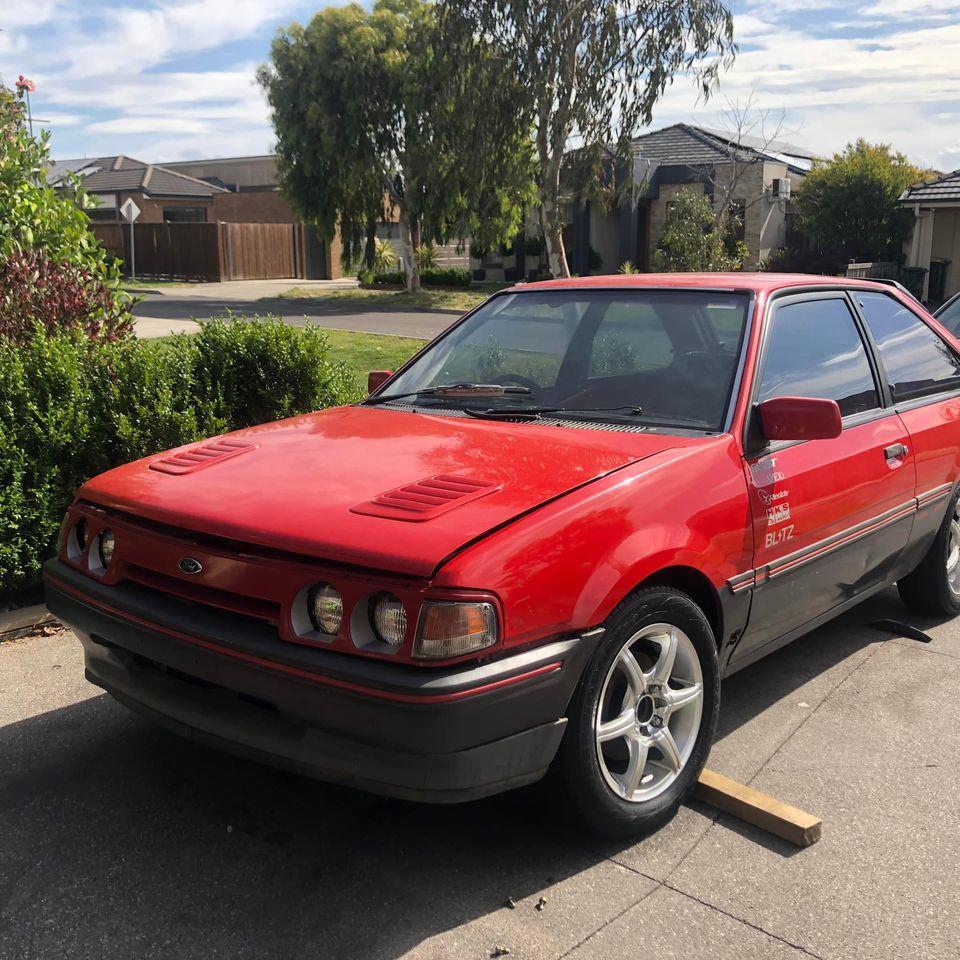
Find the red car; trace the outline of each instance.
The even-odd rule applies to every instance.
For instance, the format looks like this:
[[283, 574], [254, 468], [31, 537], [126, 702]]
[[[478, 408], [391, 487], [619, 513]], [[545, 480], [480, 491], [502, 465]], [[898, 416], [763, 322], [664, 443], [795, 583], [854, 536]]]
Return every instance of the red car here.
[[446, 331], [360, 403], [257, 427], [140, 460], [96, 477], [81, 488], [64, 521], [59, 556], [46, 566], [48, 606], [84, 643], [87, 677], [123, 703], [194, 738], [333, 781], [415, 800], [459, 802], [531, 783], [553, 766], [573, 802], [594, 828], [619, 834], [650, 828], [668, 818], [694, 783], [709, 753], [719, 710], [720, 680], [894, 582], [910, 608], [950, 615], [960, 611], [960, 522], [957, 511], [960, 441], [960, 345], [918, 303], [887, 284], [803, 276], [721, 274], [605, 277], [517, 286], [496, 295]]

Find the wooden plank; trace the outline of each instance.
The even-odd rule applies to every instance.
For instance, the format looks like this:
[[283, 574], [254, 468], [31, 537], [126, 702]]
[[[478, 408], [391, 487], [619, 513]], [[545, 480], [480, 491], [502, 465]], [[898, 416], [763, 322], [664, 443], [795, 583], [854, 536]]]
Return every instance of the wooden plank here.
[[805, 847], [817, 842], [821, 838], [822, 821], [814, 816], [706, 768], [701, 774], [694, 792], [697, 798], [725, 812], [798, 846]]

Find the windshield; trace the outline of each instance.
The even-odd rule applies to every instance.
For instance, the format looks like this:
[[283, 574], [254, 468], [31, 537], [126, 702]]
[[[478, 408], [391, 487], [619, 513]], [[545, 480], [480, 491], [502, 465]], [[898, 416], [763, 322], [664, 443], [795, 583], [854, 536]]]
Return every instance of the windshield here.
[[[748, 299], [744, 294], [678, 290], [642, 290], [622, 291], [572, 288], [521, 292], [495, 297], [427, 350], [385, 388], [375, 402], [405, 395], [404, 402], [427, 408], [432, 406], [518, 410], [523, 407], [562, 412], [570, 418], [607, 419], [713, 431], [721, 430], [734, 378], [747, 315]], [[457, 384], [509, 385], [513, 388], [498, 397], [491, 391], [478, 400], [478, 392], [447, 390], [430, 397], [429, 390]]]

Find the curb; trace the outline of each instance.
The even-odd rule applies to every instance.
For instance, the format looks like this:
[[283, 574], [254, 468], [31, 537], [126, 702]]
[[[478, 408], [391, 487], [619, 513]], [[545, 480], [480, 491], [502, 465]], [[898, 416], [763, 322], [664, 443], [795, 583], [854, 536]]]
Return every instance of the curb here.
[[39, 627], [49, 623], [53, 623], [57, 620], [48, 610], [43, 603], [0, 613], [0, 642], [18, 638], [33, 632]]

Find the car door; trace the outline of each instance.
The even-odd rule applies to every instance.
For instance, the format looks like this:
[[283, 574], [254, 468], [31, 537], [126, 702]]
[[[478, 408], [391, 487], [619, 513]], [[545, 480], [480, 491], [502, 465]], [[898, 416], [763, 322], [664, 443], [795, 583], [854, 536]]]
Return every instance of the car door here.
[[865, 291], [854, 294], [854, 300], [862, 315], [868, 334], [873, 340], [889, 395], [909, 435], [908, 441], [916, 467], [918, 510], [911, 537], [911, 548], [904, 560], [905, 574], [921, 559], [942, 521], [947, 502], [957, 478], [960, 452], [960, 358], [938, 333], [905, 303], [893, 295]]
[[[748, 629], [735, 650], [731, 662], [752, 659], [790, 634], [795, 635], [829, 611], [885, 581], [907, 542], [914, 509], [915, 474], [906, 431], [895, 410], [885, 405], [874, 361], [851, 303], [842, 291], [781, 297], [770, 304], [752, 395], [754, 409], [746, 440], [745, 470], [750, 495], [754, 537], [754, 569], [733, 584], [733, 590], [753, 589]], [[770, 443], [762, 439], [756, 405], [778, 396], [801, 396], [836, 400], [844, 422], [841, 435], [834, 439]]]

